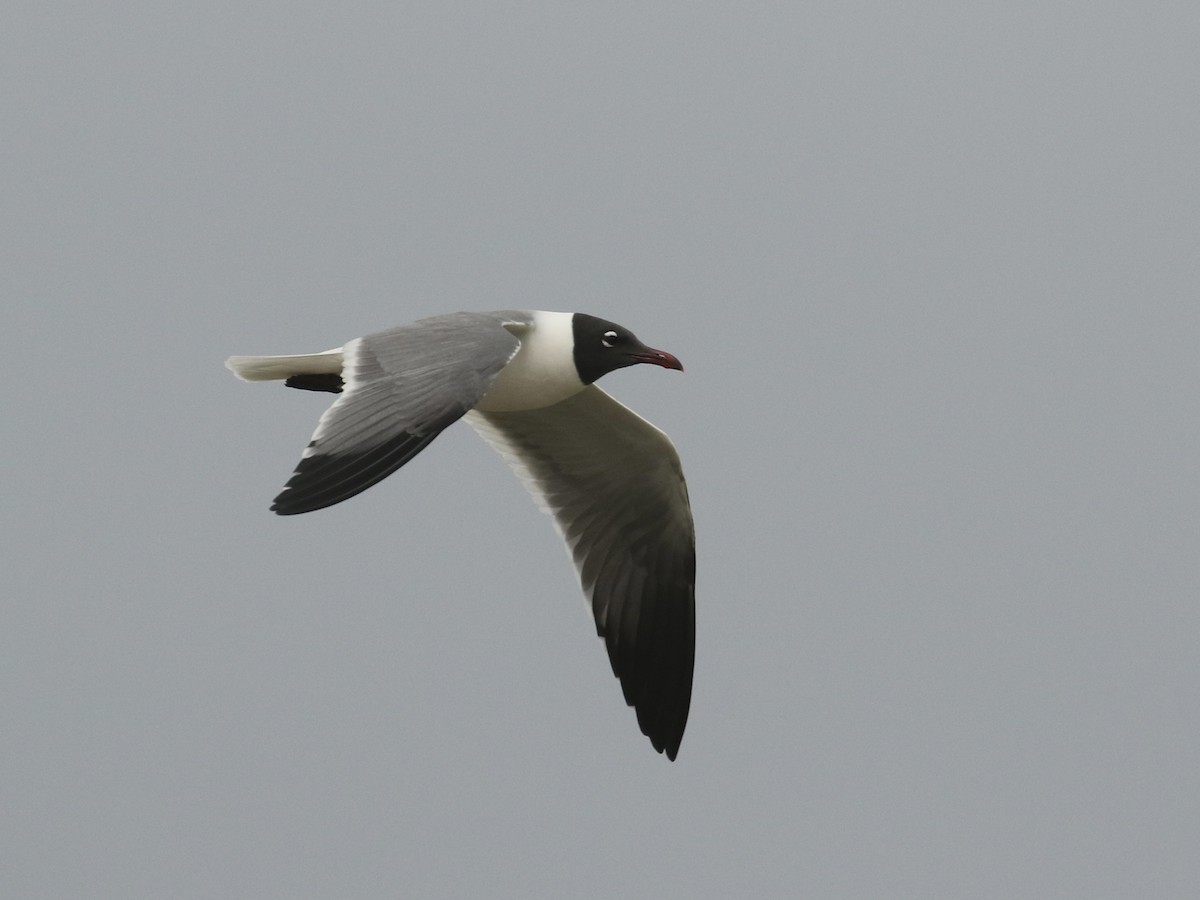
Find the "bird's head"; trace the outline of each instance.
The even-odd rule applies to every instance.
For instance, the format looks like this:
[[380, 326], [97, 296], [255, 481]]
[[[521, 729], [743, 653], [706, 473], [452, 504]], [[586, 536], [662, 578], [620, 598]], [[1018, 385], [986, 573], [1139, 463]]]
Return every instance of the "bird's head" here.
[[583, 384], [590, 384], [613, 370], [641, 363], [653, 364], [666, 368], [683, 371], [683, 366], [674, 355], [645, 345], [628, 329], [615, 323], [582, 313], [576, 313], [573, 317], [574, 358], [577, 371]]

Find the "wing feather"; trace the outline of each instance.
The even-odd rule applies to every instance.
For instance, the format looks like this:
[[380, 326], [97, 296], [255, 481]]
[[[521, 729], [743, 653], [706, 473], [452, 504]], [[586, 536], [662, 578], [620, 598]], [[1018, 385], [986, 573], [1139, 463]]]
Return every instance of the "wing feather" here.
[[478, 403], [495, 377], [518, 351], [521, 342], [506, 326], [528, 326], [529, 314], [505, 313], [460, 313], [430, 318], [354, 340], [343, 349], [342, 392], [321, 418], [304, 455], [271, 508], [280, 515], [300, 514], [333, 505], [368, 489], [411, 460], [442, 431]]
[[496, 413], [472, 411], [466, 419], [510, 464], [543, 509], [552, 514], [572, 556], [600, 636], [605, 640], [614, 673], [620, 680], [626, 701], [637, 710], [639, 724], [656, 749], [675, 759], [686, 725], [692, 689], [695, 636], [695, 551], [693, 522], [679, 457], [666, 435], [593, 385], [563, 402], [543, 409]]

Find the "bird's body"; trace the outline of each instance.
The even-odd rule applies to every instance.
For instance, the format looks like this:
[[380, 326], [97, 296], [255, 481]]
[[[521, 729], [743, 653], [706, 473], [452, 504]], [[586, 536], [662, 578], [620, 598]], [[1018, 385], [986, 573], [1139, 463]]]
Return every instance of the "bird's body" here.
[[323, 416], [295, 472], [271, 508], [282, 515], [308, 512], [343, 501], [385, 478], [427, 446], [445, 427], [464, 417], [510, 464], [545, 511], [551, 513], [570, 550], [595, 619], [628, 703], [636, 708], [640, 725], [657, 749], [675, 759], [690, 705], [694, 651], [694, 533], [685, 483], [675, 449], [665, 435], [592, 384], [608, 371], [642, 362], [682, 370], [674, 356], [645, 346], [623, 327], [583, 314], [515, 310], [438, 316], [366, 336], [324, 353], [274, 357], [231, 357], [226, 365], [244, 380], [285, 380], [289, 386], [340, 394]]

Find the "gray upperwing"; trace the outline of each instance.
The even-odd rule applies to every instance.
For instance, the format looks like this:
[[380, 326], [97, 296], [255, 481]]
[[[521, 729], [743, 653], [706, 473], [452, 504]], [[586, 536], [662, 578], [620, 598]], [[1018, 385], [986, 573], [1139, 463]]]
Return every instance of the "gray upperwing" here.
[[372, 486], [409, 461], [446, 428], [477, 403], [497, 375], [519, 350], [520, 340], [505, 325], [519, 331], [532, 322], [528, 312], [507, 311], [494, 313], [458, 313], [433, 317], [356, 339], [345, 346], [342, 373], [343, 391], [322, 416], [296, 470], [271, 507], [280, 516], [302, 513], [334, 505]]
[[465, 419], [507, 460], [545, 511], [551, 513], [572, 555], [599, 634], [605, 640], [614, 674], [620, 679], [627, 703], [636, 709], [640, 727], [658, 750], [675, 759], [686, 724], [691, 698], [695, 636], [694, 578], [695, 574], [694, 526], [679, 457], [666, 435], [593, 385], [563, 402], [542, 409], [500, 413], [470, 412]]

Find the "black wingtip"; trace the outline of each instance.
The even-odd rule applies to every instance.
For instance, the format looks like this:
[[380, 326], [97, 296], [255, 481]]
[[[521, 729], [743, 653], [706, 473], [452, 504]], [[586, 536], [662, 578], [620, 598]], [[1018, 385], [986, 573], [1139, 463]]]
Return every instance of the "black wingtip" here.
[[690, 704], [690, 682], [686, 699], [663, 712], [660, 718], [655, 721], [641, 722], [644, 717], [639, 714], [639, 722], [645, 735], [650, 739], [655, 750], [663, 754], [671, 761], [675, 761], [678, 755], [687, 722]]
[[282, 491], [273, 501], [271, 510], [279, 515], [297, 515], [332, 506], [358, 494], [382, 480], [408, 462], [440, 433], [439, 429], [425, 434], [401, 433], [364, 451], [351, 453], [329, 454], [316, 453], [302, 459]]

